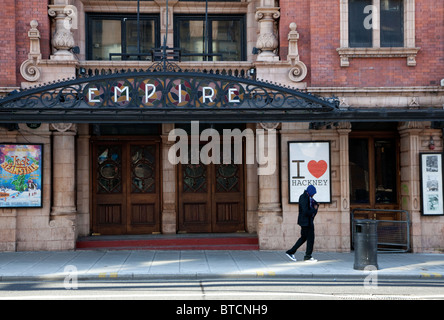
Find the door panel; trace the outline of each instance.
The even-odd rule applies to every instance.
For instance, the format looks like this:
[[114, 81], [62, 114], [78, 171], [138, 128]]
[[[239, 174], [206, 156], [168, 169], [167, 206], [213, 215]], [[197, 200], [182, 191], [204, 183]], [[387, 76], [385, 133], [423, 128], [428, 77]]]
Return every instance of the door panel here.
[[110, 226], [115, 225], [116, 227], [120, 227], [120, 225], [124, 219], [123, 220], [122, 213], [123, 215], [122, 207], [119, 203], [114, 205], [110, 204], [100, 204], [97, 206], [98, 216], [98, 223], [102, 225], [108, 225]]
[[155, 209], [155, 205], [153, 204], [132, 204], [131, 207], [131, 219], [132, 225], [150, 224], [154, 224], [156, 222]]
[[183, 216], [181, 221], [182, 229], [183, 231], [192, 232], [211, 232], [210, 223], [208, 214], [209, 210], [208, 206], [206, 202], [202, 203], [189, 203], [183, 202]]
[[159, 195], [160, 191], [159, 180], [159, 149], [156, 144], [136, 143], [130, 143], [129, 148], [130, 152], [129, 156], [130, 166], [130, 182], [127, 183], [131, 185], [128, 198], [128, 210], [130, 210], [130, 218], [127, 224], [128, 233], [151, 233], [160, 231], [160, 206]]
[[245, 231], [244, 191], [243, 165], [234, 164], [224, 165], [225, 164], [217, 165], [212, 164], [208, 165], [201, 164], [191, 164], [179, 166], [179, 190], [178, 194], [179, 200], [179, 231], [186, 232], [228, 232]]
[[189, 164], [179, 165], [179, 231], [194, 232], [211, 232], [211, 204], [210, 200], [211, 195], [209, 187], [210, 183], [208, 166], [201, 163], [197, 164]]
[[[396, 132], [356, 132], [350, 134], [349, 147], [350, 175], [350, 191], [351, 209], [358, 208], [385, 210], [394, 210], [399, 209], [399, 155], [398, 148], [399, 140], [397, 139]], [[370, 219], [397, 220], [398, 213], [386, 212], [377, 214], [373, 211], [359, 211], [354, 218], [361, 219]]]
[[93, 232], [104, 234], [139, 234], [156, 232], [160, 231], [160, 207], [159, 150], [158, 143], [143, 141], [101, 141], [93, 140], [93, 211], [92, 220]]
[[243, 183], [244, 183], [243, 174], [243, 165], [239, 164], [218, 164], [213, 165], [215, 180], [214, 186], [213, 207], [213, 213], [215, 216], [213, 220], [213, 232], [230, 232], [243, 231], [245, 228], [244, 219], [245, 219]]
[[107, 144], [94, 145], [93, 188], [94, 192], [93, 203], [94, 207], [93, 220], [94, 232], [106, 234], [119, 234], [125, 231], [123, 223], [126, 219], [126, 208], [124, 204], [125, 196], [124, 184], [122, 178], [124, 164], [122, 161], [122, 147], [120, 143], [108, 142]]

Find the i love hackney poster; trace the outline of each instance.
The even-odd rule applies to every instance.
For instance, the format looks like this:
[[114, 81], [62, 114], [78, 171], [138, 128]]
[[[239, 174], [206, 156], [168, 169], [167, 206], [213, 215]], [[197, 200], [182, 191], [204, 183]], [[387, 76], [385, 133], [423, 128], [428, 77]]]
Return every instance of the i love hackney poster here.
[[313, 198], [320, 203], [331, 203], [331, 178], [330, 155], [330, 141], [290, 141], [288, 144], [288, 160], [289, 182], [289, 203], [298, 203], [299, 197], [310, 184], [316, 187], [317, 193]]

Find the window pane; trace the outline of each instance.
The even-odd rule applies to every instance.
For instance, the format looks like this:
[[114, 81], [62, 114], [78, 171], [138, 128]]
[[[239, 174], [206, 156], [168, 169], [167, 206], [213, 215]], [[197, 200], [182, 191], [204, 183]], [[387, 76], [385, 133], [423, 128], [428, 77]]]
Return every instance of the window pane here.
[[[151, 49], [155, 48], [155, 29], [153, 20], [140, 20], [140, 53], [145, 54], [150, 53]], [[137, 33], [137, 20], [126, 20], [126, 53], [138, 54]], [[139, 59], [135, 56], [134, 56], [127, 58], [131, 60], [135, 60]], [[141, 59], [150, 59], [150, 55], [146, 56], [142, 56]]]
[[372, 47], [372, 32], [371, 23], [372, 25], [371, 17], [372, 11], [365, 11], [365, 8], [372, 5], [372, 0], [349, 0], [348, 14], [349, 28], [349, 47]]
[[349, 139], [349, 150], [350, 172], [350, 195], [351, 203], [369, 203], [369, 172], [368, 149], [368, 139]]
[[204, 53], [204, 21], [179, 20], [178, 23], [177, 29], [179, 33], [179, 37], [180, 47], [182, 51], [182, 61], [203, 61], [203, 56], [187, 56], [187, 54], [200, 54]]
[[397, 203], [396, 190], [396, 145], [394, 140], [375, 140], [375, 203]]
[[381, 47], [404, 47], [403, 14], [403, 0], [381, 0], [380, 6], [381, 14], [381, 19], [380, 23], [381, 31]]
[[222, 58], [217, 56], [212, 59], [215, 61], [238, 61], [242, 60], [241, 55], [241, 25], [240, 21], [226, 20], [228, 21], [213, 21], [212, 26], [212, 50], [214, 54], [222, 54]]
[[[242, 61], [244, 58], [244, 25], [242, 16], [217, 16], [213, 15], [208, 17], [208, 30], [207, 37], [205, 37], [205, 16], [192, 16], [188, 17], [182, 16], [176, 16], [174, 21], [175, 37], [174, 46], [182, 50], [182, 61]], [[208, 57], [203, 56], [207, 48]]]
[[121, 53], [121, 20], [98, 20], [94, 19], [91, 24], [92, 26], [91, 34], [92, 38], [92, 45], [91, 43], [92, 51], [92, 60], [109, 60], [109, 53]]

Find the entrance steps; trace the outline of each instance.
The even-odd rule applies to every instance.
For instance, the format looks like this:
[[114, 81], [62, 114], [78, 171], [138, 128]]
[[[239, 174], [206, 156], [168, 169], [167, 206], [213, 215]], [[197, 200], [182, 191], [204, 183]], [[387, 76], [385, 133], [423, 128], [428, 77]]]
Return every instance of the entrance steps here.
[[77, 240], [76, 245], [76, 250], [259, 250], [258, 238], [256, 234], [240, 233], [231, 233], [227, 234], [198, 234], [148, 235], [94, 236], [82, 237]]

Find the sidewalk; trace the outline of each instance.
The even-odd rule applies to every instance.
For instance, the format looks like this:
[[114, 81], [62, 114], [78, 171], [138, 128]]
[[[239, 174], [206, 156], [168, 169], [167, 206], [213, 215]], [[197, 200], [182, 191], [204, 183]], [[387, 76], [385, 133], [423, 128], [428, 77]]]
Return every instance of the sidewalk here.
[[[353, 269], [354, 253], [317, 253], [313, 256], [320, 261], [313, 263], [300, 261], [294, 262], [288, 259], [283, 251], [148, 251], [144, 250], [122, 251], [83, 251], [41, 252], [0, 252], [0, 281], [60, 280], [69, 275], [77, 275], [78, 280], [97, 280], [101, 279], [114, 280], [184, 279], [237, 278], [294, 278], [308, 279], [313, 278], [332, 279], [364, 279], [370, 272]], [[396, 254], [382, 253], [377, 255], [379, 268], [377, 274], [379, 279], [429, 279], [435, 281], [444, 281], [444, 254]], [[304, 253], [297, 253], [296, 257], [301, 260]]]

